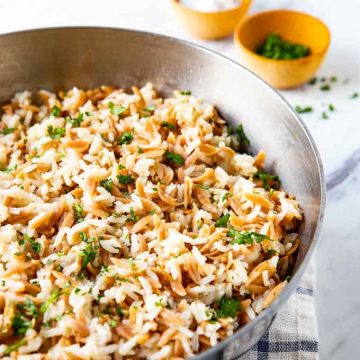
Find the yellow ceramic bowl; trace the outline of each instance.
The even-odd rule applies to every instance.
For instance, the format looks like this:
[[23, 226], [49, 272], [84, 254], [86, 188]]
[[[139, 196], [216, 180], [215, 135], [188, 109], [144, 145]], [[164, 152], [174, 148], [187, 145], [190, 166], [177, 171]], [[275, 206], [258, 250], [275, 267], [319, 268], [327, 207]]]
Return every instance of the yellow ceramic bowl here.
[[203, 39], [209, 40], [222, 38], [228, 36], [233, 32], [236, 25], [246, 14], [251, 4], [251, 0], [239, 0], [239, 6], [229, 9], [216, 12], [201, 12], [188, 7], [181, 4], [180, 0], [171, 0], [172, 5], [176, 15], [185, 28], [194, 36]]
[[[301, 85], [311, 79], [321, 64], [324, 58], [330, 43], [330, 33], [325, 24], [318, 19], [310, 15], [298, 12], [283, 10], [276, 10], [256, 14], [239, 23], [235, 31], [234, 38], [240, 52], [240, 62], [265, 80], [273, 86], [279, 88], [289, 88]], [[255, 53], [256, 49], [263, 43], [269, 33], [277, 33], [286, 40], [293, 42], [302, 44], [310, 47], [311, 52], [309, 56], [303, 58], [291, 60], [274, 60], [263, 57]]]

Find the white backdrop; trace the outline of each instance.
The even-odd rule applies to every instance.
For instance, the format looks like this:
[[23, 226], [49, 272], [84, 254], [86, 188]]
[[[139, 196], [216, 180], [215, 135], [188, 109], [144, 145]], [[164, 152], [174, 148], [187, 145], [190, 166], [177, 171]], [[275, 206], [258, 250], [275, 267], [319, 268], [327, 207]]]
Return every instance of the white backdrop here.
[[[332, 34], [332, 44], [327, 58], [320, 72], [321, 76], [337, 76], [339, 80], [327, 94], [315, 88], [309, 87], [283, 92], [284, 96], [294, 105], [312, 105], [316, 109], [314, 113], [304, 115], [305, 122], [310, 129], [319, 147], [324, 163], [326, 173], [329, 177], [331, 184], [340, 183], [329, 191], [328, 204], [324, 227], [317, 253], [317, 284], [316, 295], [320, 340], [320, 359], [355, 359], [360, 357], [355, 346], [360, 337], [360, 313], [359, 309], [360, 289], [359, 277], [360, 273], [359, 209], [357, 205], [360, 201], [360, 169], [357, 165], [360, 160], [360, 99], [350, 99], [350, 95], [357, 90], [360, 94], [360, 37], [359, 14], [360, 4], [358, 0], [346, 0], [341, 2], [334, 0], [293, 1], [277, 0], [255, 0], [251, 12], [275, 8], [290, 8], [309, 12], [322, 18], [330, 27]], [[214, 42], [200, 42], [188, 36], [174, 19], [168, 0], [25, 0], [0, 0], [0, 33], [33, 28], [73, 25], [92, 25], [131, 28], [161, 33], [200, 43], [238, 61], [231, 38]], [[334, 104], [336, 110], [328, 120], [321, 119], [321, 112], [330, 103]]]

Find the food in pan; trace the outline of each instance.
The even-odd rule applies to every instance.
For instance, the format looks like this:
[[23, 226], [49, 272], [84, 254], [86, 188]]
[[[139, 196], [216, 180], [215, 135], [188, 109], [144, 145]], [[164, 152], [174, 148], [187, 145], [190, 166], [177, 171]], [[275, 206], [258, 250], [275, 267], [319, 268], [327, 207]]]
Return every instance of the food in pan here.
[[0, 258], [0, 354], [30, 359], [97, 359], [144, 358], [153, 359], [186, 358], [217, 344], [269, 306], [286, 285], [300, 240], [296, 230], [302, 214], [297, 201], [282, 189], [279, 177], [264, 170], [265, 154], [263, 150], [254, 156], [247, 154], [250, 142], [241, 124], [232, 131], [213, 106], [193, 96], [189, 90], [175, 91], [171, 98], [161, 98], [150, 83], [140, 89], [134, 86], [130, 92], [106, 86], [86, 91], [75, 88], [56, 94], [43, 90], [33, 97], [27, 90], [16, 94], [9, 104], [4, 105], [0, 125]]

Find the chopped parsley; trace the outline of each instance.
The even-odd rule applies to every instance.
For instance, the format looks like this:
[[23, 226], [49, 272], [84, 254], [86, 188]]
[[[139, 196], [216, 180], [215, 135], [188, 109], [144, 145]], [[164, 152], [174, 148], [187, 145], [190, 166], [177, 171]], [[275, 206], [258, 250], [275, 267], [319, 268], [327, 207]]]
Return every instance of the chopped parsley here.
[[220, 299], [219, 305], [219, 309], [217, 312], [217, 317], [220, 318], [226, 318], [230, 317], [234, 318], [238, 312], [242, 310], [240, 302], [237, 299], [233, 298], [228, 298], [224, 296]]
[[191, 95], [192, 94], [190, 90], [183, 90], [179, 92], [181, 93], [179, 94], [184, 95]]
[[109, 192], [110, 192], [113, 184], [113, 182], [111, 178], [106, 179], [100, 181], [100, 186], [104, 188]]
[[22, 346], [27, 345], [27, 340], [24, 338], [8, 346], [7, 347], [4, 352], [4, 355], [8, 356], [9, 355], [14, 351], [21, 347]]
[[83, 208], [80, 204], [76, 203], [73, 205], [73, 209], [75, 217], [77, 223], [84, 221], [83, 214]]
[[137, 222], [140, 218], [140, 216], [135, 214], [133, 208], [131, 208], [130, 211], [130, 215], [127, 220], [127, 221], [132, 222]]
[[41, 249], [41, 244], [37, 242], [31, 237], [27, 236], [29, 235], [24, 234], [23, 236], [24, 244], [26, 240], [27, 241], [30, 243], [31, 249], [32, 251], [36, 253], [40, 253]]
[[209, 190], [210, 188], [210, 186], [202, 184], [197, 184], [196, 186], [201, 189], [204, 190]]
[[123, 164], [119, 164], [118, 166], [119, 170], [125, 169], [126, 168]]
[[329, 84], [325, 84], [321, 86], [320, 89], [322, 91], [330, 91], [331, 89], [331, 88]]
[[55, 128], [51, 125], [50, 124], [47, 128], [47, 135], [53, 139], [60, 139], [63, 135], [64, 137], [65, 132], [65, 128]]
[[150, 105], [146, 107], [143, 110], [142, 114], [144, 117], [148, 117], [151, 116], [151, 115], [155, 109], [155, 105]]
[[166, 121], [162, 122], [161, 126], [164, 127], [169, 128], [171, 130], [176, 130], [177, 128], [178, 127], [174, 124], [170, 123]]
[[359, 93], [355, 92], [349, 97], [352, 99], [358, 98], [359, 97]]
[[126, 111], [126, 108], [120, 105], [116, 105], [111, 102], [108, 103], [108, 108], [109, 108], [112, 115], [120, 115]]
[[117, 178], [120, 184], [129, 184], [133, 182], [134, 182], [134, 180], [132, 176], [131, 175], [127, 175], [119, 174], [121, 175], [117, 175]]
[[312, 106], [308, 106], [302, 107], [298, 105], [298, 106], [295, 107], [296, 112], [301, 113], [299, 114], [304, 113], [308, 113], [313, 111], [313, 107]]
[[128, 132], [124, 132], [118, 139], [118, 144], [121, 145], [125, 144], [129, 144], [131, 143], [133, 139], [133, 135], [132, 133], [127, 131]]
[[2, 130], [3, 135], [7, 135], [13, 133], [15, 129], [16, 128], [7, 128], [9, 127], [5, 128]]
[[19, 309], [24, 310], [25, 315], [29, 316], [34, 317], [36, 318], [38, 315], [38, 310], [36, 306], [33, 301], [28, 298], [23, 302], [25, 303], [18, 304], [15, 306]]
[[322, 119], [328, 119], [329, 117], [327, 113], [328, 112], [323, 111], [325, 112], [322, 112]]
[[239, 143], [239, 150], [242, 150], [251, 144], [243, 129], [243, 125], [241, 124], [239, 124], [236, 129], [236, 137]]
[[333, 104], [329, 104], [328, 107], [329, 111], [335, 111], [335, 108]]
[[215, 227], [223, 227], [221, 228], [227, 227], [227, 224], [230, 217], [230, 213], [226, 214], [219, 218], [215, 223]]
[[26, 331], [31, 327], [31, 322], [21, 315], [17, 313], [16, 313], [12, 320], [12, 328], [16, 336], [21, 336], [25, 335]]
[[310, 80], [308, 82], [309, 85], [315, 85], [316, 84], [318, 79], [315, 77]]
[[95, 260], [97, 253], [97, 252], [91, 243], [87, 243], [86, 247], [83, 249], [80, 255], [82, 258], [82, 268], [85, 269], [89, 263], [91, 263]]
[[241, 232], [231, 228], [228, 232], [228, 236], [232, 238], [233, 238], [232, 243], [235, 244], [247, 244], [260, 243], [264, 240], [269, 239], [266, 235], [264, 235], [254, 232]]
[[270, 189], [270, 183], [277, 183], [278, 185], [280, 184], [280, 180], [279, 176], [275, 175], [274, 175], [263, 170], [259, 170], [253, 175], [253, 179], [262, 181], [262, 186], [263, 186], [265, 190], [269, 191]]
[[330, 79], [331, 82], [337, 82], [337, 77], [335, 76], [331, 76]]
[[47, 301], [42, 304], [40, 308], [40, 311], [43, 315], [51, 305], [53, 303], [60, 297], [61, 293], [59, 289], [56, 289], [50, 296]]
[[178, 166], [182, 166], [184, 164], [185, 160], [181, 155], [176, 153], [170, 152], [166, 151], [168, 152], [165, 152], [165, 156], [167, 160], [173, 164]]
[[79, 113], [77, 117], [75, 118], [66, 117], [66, 122], [71, 123], [73, 127], [80, 127], [82, 122], [83, 122], [84, 118], [84, 113]]
[[61, 115], [61, 110], [58, 106], [55, 105], [52, 107], [51, 114], [52, 115], [57, 117]]
[[269, 33], [264, 42], [256, 51], [257, 54], [262, 56], [268, 58], [276, 60], [289, 60], [302, 58], [308, 56], [310, 53], [310, 48], [302, 44], [295, 43], [284, 40], [279, 34], [275, 33]]

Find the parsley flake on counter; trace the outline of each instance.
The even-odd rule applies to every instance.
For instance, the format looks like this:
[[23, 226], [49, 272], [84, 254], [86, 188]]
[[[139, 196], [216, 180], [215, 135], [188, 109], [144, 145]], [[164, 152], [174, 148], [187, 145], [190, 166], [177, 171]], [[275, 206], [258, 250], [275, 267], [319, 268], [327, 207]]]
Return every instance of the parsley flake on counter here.
[[311, 106], [302, 107], [298, 105], [295, 107], [295, 111], [300, 114], [304, 113], [308, 113], [313, 111], [313, 107]]
[[359, 93], [355, 92], [349, 97], [352, 99], [358, 98], [359, 97]]
[[320, 89], [322, 91], [330, 91], [331, 90], [331, 86], [329, 84], [325, 84], [321, 86]]

